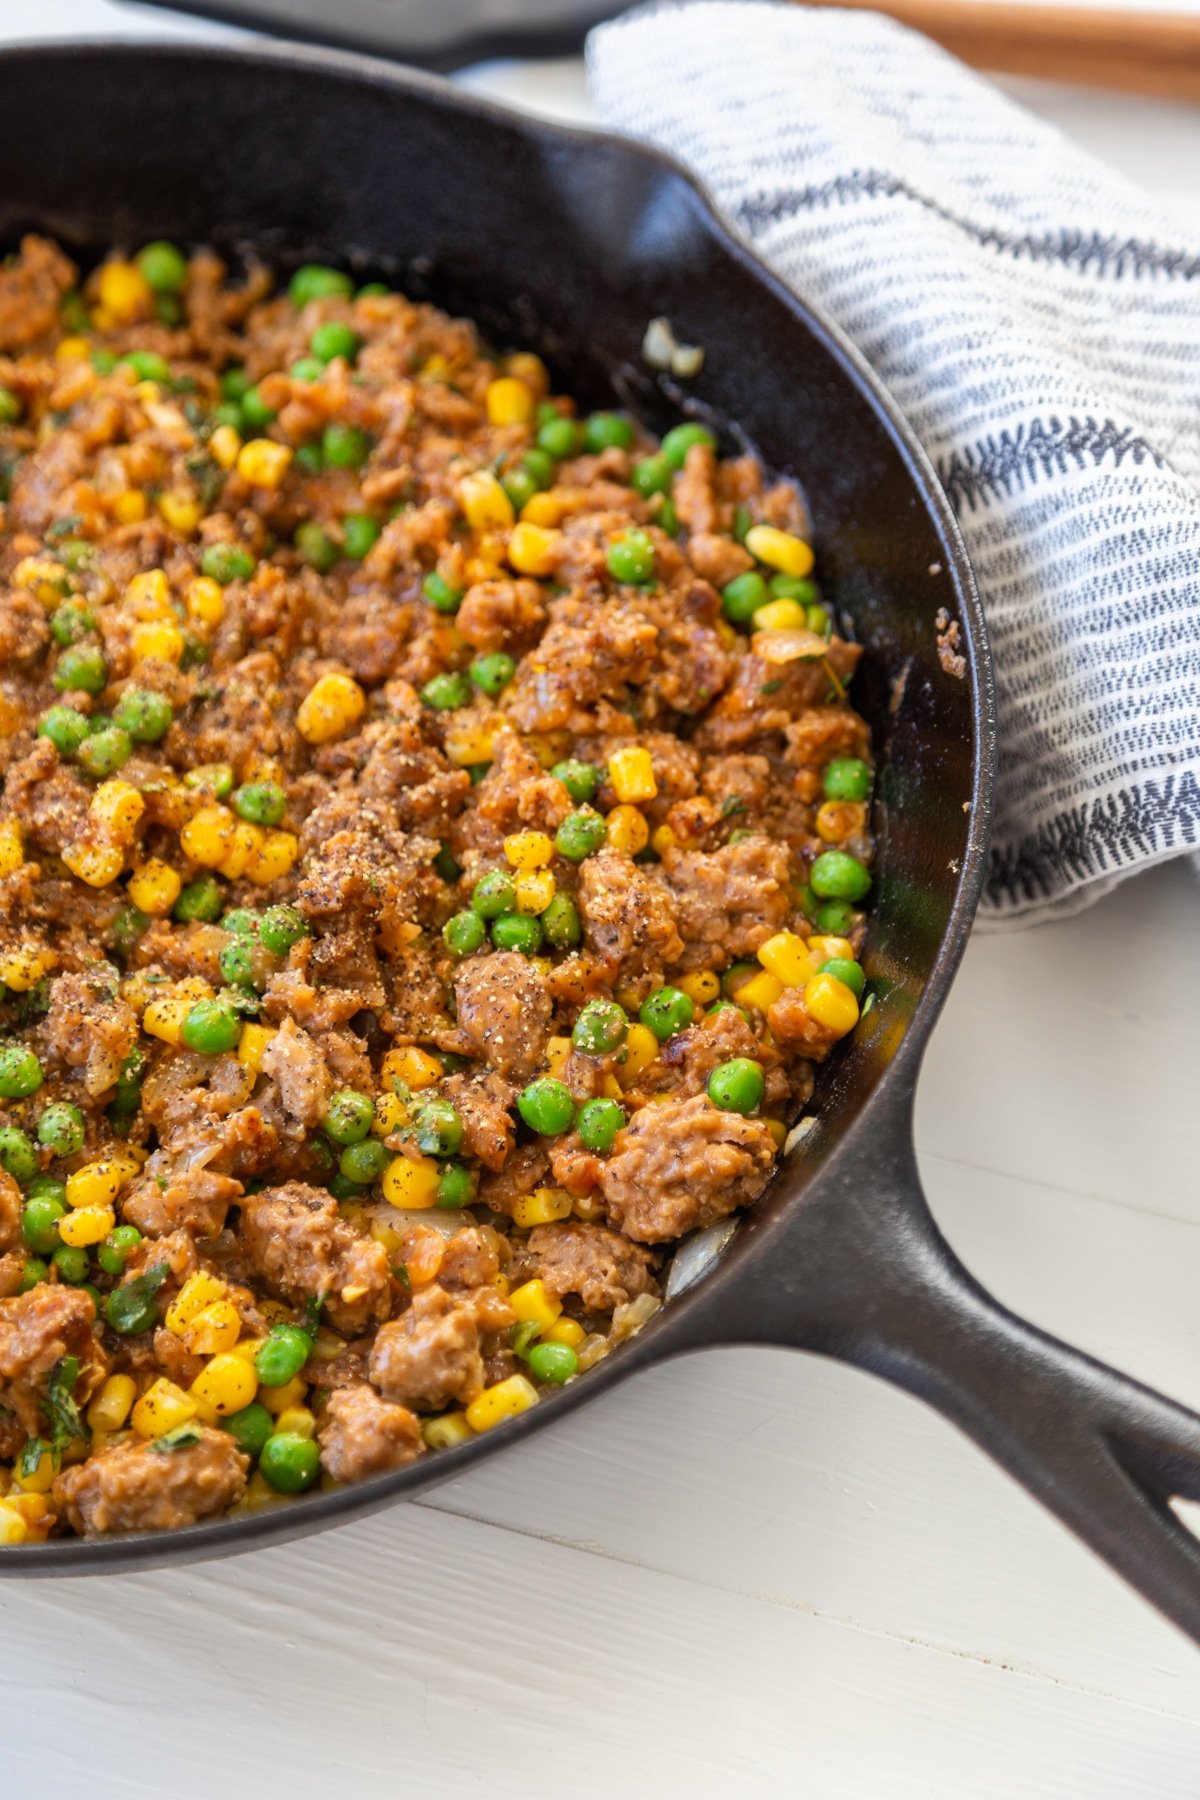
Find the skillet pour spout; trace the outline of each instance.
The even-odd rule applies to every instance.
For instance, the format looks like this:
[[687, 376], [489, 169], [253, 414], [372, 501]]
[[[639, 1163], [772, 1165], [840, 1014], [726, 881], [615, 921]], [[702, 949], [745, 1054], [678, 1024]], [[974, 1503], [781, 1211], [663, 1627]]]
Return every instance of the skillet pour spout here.
[[[658, 1358], [717, 1342], [758, 1341], [812, 1349], [872, 1370], [940, 1409], [1176, 1623], [1200, 1641], [1200, 1549], [1168, 1510], [1170, 1495], [1200, 1498], [1200, 1419], [1016, 1319], [982, 1292], [940, 1237], [919, 1190], [911, 1143], [911, 1100], [919, 1059], [964, 947], [984, 874], [995, 755], [990, 663], [978, 601], [955, 522], [923, 453], [864, 360], [827, 321], [781, 285], [730, 236], [695, 183], [669, 159], [624, 140], [542, 124], [369, 59], [286, 49], [59, 43], [0, 54], [0, 235], [7, 250], [29, 229], [53, 234], [85, 265], [110, 249], [162, 239], [215, 247], [235, 263], [253, 251], [285, 277], [303, 261], [335, 262], [475, 319], [495, 345], [536, 349], [586, 406], [632, 406], [657, 433], [691, 413], [804, 485], [824, 590], [863, 646], [854, 702], [872, 728], [878, 771], [876, 888], [865, 965], [872, 1001], [853, 1037], [821, 1072], [813, 1127], [716, 1262], [640, 1334], [578, 1381], [483, 1438], [372, 1480], [180, 1531], [14, 1546], [0, 1554], [0, 1574], [95, 1573], [241, 1551], [367, 1514], [521, 1441]], [[666, 316], [680, 341], [705, 347], [703, 370], [682, 390], [647, 370], [640, 353], [648, 322]], [[938, 641], [948, 619], [958, 624], [966, 676], [942, 665]], [[137, 132], [129, 131], [129, 92], [138, 93]]]

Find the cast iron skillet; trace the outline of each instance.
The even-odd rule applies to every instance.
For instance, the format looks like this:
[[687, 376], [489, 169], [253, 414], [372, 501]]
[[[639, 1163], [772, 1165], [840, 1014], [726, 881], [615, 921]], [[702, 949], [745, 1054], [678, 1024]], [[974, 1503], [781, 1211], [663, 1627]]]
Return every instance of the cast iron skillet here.
[[[956, 527], [925, 459], [869, 369], [828, 324], [786, 291], [724, 232], [697, 186], [666, 158], [616, 139], [536, 124], [377, 62], [303, 52], [59, 44], [0, 55], [0, 239], [7, 246], [31, 226], [54, 233], [81, 256], [158, 237], [256, 248], [284, 271], [309, 255], [344, 261], [479, 320], [494, 342], [537, 346], [585, 403], [629, 402], [656, 428], [677, 418], [682, 397], [655, 385], [638, 356], [647, 320], [663, 314], [708, 356], [686, 402], [735, 436], [743, 430], [770, 466], [799, 473], [811, 504], [822, 579], [866, 647], [855, 699], [871, 723], [879, 756], [877, 877], [866, 967], [875, 1004], [820, 1079], [815, 1126], [711, 1266], [640, 1335], [567, 1390], [486, 1438], [398, 1473], [271, 1510], [178, 1532], [7, 1549], [0, 1563], [6, 1575], [112, 1571], [247, 1549], [368, 1513], [516, 1442], [654, 1360], [710, 1344], [758, 1341], [820, 1351], [881, 1374], [950, 1417], [1166, 1614], [1200, 1639], [1200, 1548], [1167, 1508], [1168, 1495], [1200, 1497], [1200, 1418], [1014, 1318], [973, 1282], [941, 1237], [920, 1191], [911, 1142], [911, 1103], [921, 1054], [966, 941], [984, 870], [995, 751], [989, 661], [977, 599]], [[936, 619], [941, 609], [961, 626], [965, 676], [940, 666]]]

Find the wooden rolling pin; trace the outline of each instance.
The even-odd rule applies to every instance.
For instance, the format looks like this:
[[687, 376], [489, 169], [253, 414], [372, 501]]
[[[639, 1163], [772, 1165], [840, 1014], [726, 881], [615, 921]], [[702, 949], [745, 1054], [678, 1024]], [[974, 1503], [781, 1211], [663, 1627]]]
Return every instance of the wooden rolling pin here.
[[882, 12], [929, 37], [975, 68], [1200, 102], [1200, 15], [1138, 13], [1077, 6], [1041, 6], [1005, 3], [1001, 0], [818, 0], [822, 3]]

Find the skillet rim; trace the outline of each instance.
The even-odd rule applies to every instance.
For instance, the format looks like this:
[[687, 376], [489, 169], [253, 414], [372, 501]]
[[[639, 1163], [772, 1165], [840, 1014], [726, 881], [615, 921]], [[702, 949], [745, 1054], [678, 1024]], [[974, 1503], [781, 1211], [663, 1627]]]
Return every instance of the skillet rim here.
[[[897, 1052], [829, 1162], [830, 1169], [859, 1137], [869, 1116], [899, 1089], [907, 1109], [926, 1043], [961, 958], [982, 890], [992, 818], [996, 751], [995, 693], [992, 662], [980, 598], [961, 532], [932, 464], [881, 378], [837, 324], [785, 283], [733, 232], [704, 183], [680, 161], [656, 146], [604, 129], [547, 119], [459, 89], [438, 75], [370, 55], [295, 43], [203, 43], [159, 39], [89, 37], [32, 40], [0, 50], [0, 72], [23, 62], [85, 65], [120, 58], [287, 70], [421, 98], [443, 110], [471, 115], [492, 126], [587, 154], [594, 146], [645, 165], [682, 184], [694, 205], [696, 222], [745, 279], [767, 289], [840, 368], [871, 406], [901, 459], [912, 490], [943, 543], [964, 637], [971, 691], [972, 769], [967, 840], [952, 904], [935, 957]], [[792, 1202], [732, 1266], [725, 1259], [663, 1311], [647, 1329], [572, 1385], [482, 1437], [420, 1463], [352, 1485], [301, 1497], [298, 1504], [209, 1521], [167, 1532], [139, 1532], [98, 1539], [72, 1538], [6, 1548], [0, 1558], [0, 1576], [67, 1576], [156, 1567], [248, 1551], [367, 1516], [403, 1498], [412, 1498], [531, 1435], [656, 1360], [698, 1347], [688, 1332], [697, 1313], [718, 1310], [719, 1296], [731, 1294], [743, 1266], [768, 1254], [778, 1226], [794, 1212]], [[718, 1331], [712, 1343], [732, 1341]]]

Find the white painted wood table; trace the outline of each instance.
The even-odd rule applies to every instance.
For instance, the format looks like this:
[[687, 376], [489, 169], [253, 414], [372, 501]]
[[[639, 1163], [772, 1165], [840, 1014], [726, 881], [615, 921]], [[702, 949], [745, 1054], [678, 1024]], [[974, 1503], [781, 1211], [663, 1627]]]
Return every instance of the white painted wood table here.
[[[529, 1446], [370, 1522], [232, 1561], [121, 1578], [0, 1586], [0, 1795], [60, 1800], [377, 1797], [801, 1796], [810, 1800], [1194, 1800], [1200, 1789], [1200, 1657], [946, 1425], [864, 1376], [787, 1352], [720, 1349], [648, 1374]], [[1018, 1311], [1194, 1405], [1200, 1404], [1200, 1199], [1196, 1171], [1200, 886], [1178, 863], [1127, 884], [1081, 917], [1021, 934], [975, 938], [927, 1058], [917, 1118], [922, 1167], [939, 1221], [973, 1270]], [[1200, 113], [1022, 84], [1020, 96], [1174, 200], [1194, 201]], [[90, 0], [48, 0], [36, 10], [0, 9], [2, 38], [70, 31], [201, 31]], [[538, 108], [586, 114], [578, 65], [476, 70], [469, 82]]]

